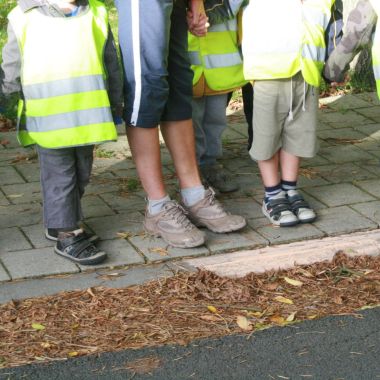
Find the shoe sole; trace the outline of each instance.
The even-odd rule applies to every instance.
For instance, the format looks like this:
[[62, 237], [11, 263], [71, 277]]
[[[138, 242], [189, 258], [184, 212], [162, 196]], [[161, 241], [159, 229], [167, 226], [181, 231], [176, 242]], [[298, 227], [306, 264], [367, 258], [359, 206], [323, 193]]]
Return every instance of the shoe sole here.
[[318, 217], [312, 217], [314, 218], [305, 219], [303, 220], [299, 219], [299, 222], [303, 224], [304, 223], [310, 223], [314, 222], [317, 218]]
[[204, 236], [203, 238], [196, 242], [192, 242], [176, 243], [171, 242], [160, 233], [151, 231], [144, 226], [145, 232], [149, 235], [156, 237], [162, 238], [166, 243], [173, 247], [178, 248], [192, 248], [197, 247], [203, 245], [205, 242]]
[[284, 223], [273, 221], [268, 213], [267, 213], [265, 208], [263, 204], [262, 208], [262, 212], [264, 215], [273, 225], [281, 227], [291, 227], [296, 225], [301, 221], [298, 219], [292, 222], [282, 222]]
[[244, 220], [245, 221], [240, 224], [236, 225], [232, 227], [226, 228], [222, 228], [218, 229], [211, 225], [208, 225], [206, 222], [200, 221], [195, 225], [198, 227], [204, 227], [215, 233], [224, 233], [235, 232], [242, 229], [243, 228], [247, 225], [247, 222]]
[[83, 259], [77, 259], [69, 255], [64, 252], [59, 250], [55, 247], [54, 248], [54, 252], [57, 254], [78, 264], [85, 265], [94, 265], [98, 264], [102, 262], [107, 258], [107, 254], [106, 253], [102, 251], [97, 253], [97, 254], [92, 257]]

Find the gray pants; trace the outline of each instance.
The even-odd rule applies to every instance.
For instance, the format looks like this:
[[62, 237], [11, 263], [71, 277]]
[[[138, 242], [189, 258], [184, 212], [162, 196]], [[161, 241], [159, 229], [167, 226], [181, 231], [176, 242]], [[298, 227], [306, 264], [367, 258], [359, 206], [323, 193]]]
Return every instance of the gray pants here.
[[197, 161], [199, 165], [212, 165], [216, 163], [216, 159], [222, 156], [222, 134], [227, 124], [226, 114], [227, 98], [227, 94], [207, 96], [199, 98], [194, 98], [192, 103], [193, 107], [193, 122], [195, 133]]
[[90, 178], [93, 160], [93, 153], [94, 145], [59, 149], [47, 149], [37, 146], [40, 164], [40, 172], [43, 200], [43, 206], [44, 224], [46, 228], [63, 229], [75, 229], [79, 221], [83, 218], [81, 206], [81, 198], [88, 183]]

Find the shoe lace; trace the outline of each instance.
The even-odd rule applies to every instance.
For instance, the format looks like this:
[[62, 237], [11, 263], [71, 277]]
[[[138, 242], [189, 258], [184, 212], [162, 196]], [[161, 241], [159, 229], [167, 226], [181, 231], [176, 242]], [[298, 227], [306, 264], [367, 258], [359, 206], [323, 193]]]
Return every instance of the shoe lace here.
[[220, 211], [225, 212], [225, 211], [222, 205], [216, 198], [214, 189], [211, 187], [209, 187], [208, 191], [207, 191], [205, 196], [205, 200], [210, 206], [214, 206], [216, 208]]
[[188, 213], [181, 205], [174, 201], [170, 201], [165, 204], [163, 208], [164, 210], [164, 216], [170, 217], [171, 218], [184, 228], [189, 230], [193, 228], [193, 226], [191, 222], [187, 217]]

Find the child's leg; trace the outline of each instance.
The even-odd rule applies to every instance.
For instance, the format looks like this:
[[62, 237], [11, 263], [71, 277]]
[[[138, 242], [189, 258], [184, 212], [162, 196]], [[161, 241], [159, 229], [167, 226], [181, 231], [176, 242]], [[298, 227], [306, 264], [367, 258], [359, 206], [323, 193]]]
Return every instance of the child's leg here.
[[[82, 216], [80, 201], [85, 185], [90, 173], [90, 164], [93, 160], [89, 158], [89, 154], [92, 153], [92, 147], [55, 149], [47, 149], [38, 147], [38, 151], [40, 163], [40, 169], [43, 198], [43, 206], [44, 220], [47, 236], [54, 229], [58, 234], [57, 239], [57, 243], [54, 249], [56, 253], [78, 263], [86, 265], [96, 264], [102, 261], [106, 258], [106, 254], [95, 247], [91, 242], [88, 235], [78, 227], [78, 222]], [[76, 149], [84, 151], [80, 153]]]
[[298, 192], [297, 187], [297, 182], [300, 162], [300, 158], [292, 154], [285, 151], [286, 150], [281, 150], [280, 154], [281, 176], [281, 185], [282, 189], [286, 194], [291, 206], [293, 212], [301, 223], [310, 223], [316, 219], [316, 215], [314, 211], [304, 199], [302, 195]]
[[80, 195], [77, 184], [77, 176], [75, 152], [75, 148], [53, 149], [46, 149], [38, 146], [38, 150], [40, 165], [40, 172], [43, 200], [43, 205], [44, 223], [46, 228], [64, 230], [69, 231], [77, 228], [77, 223], [81, 218], [80, 199]]
[[221, 94], [204, 97], [205, 103], [202, 124], [200, 125], [196, 125], [196, 129], [200, 129], [203, 136], [203, 153], [200, 158], [199, 162], [201, 174], [207, 183], [221, 192], [230, 192], [235, 191], [239, 188], [233, 181], [231, 177], [227, 171], [217, 164], [217, 158], [222, 157], [222, 134], [227, 125], [226, 110], [227, 94]]
[[262, 207], [262, 210], [264, 214], [273, 224], [281, 226], [292, 226], [298, 223], [298, 220], [290, 209], [290, 205], [286, 197], [286, 193], [282, 190], [279, 172], [279, 160], [281, 152], [279, 150], [271, 159], [258, 161], [258, 164], [262, 178], [265, 190], [265, 195]]
[[253, 114], [253, 98], [254, 94], [253, 91], [253, 87], [251, 83], [248, 83], [242, 87], [242, 93], [244, 112], [245, 116], [248, 126], [248, 144], [247, 149], [249, 150], [251, 148], [253, 139], [253, 128], [252, 124]]

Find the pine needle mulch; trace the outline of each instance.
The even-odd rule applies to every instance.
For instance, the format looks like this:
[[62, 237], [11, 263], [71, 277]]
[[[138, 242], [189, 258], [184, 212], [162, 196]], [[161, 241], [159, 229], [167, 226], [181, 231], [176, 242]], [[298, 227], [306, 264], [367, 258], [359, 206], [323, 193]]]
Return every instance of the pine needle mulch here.
[[252, 274], [240, 279], [221, 278], [212, 273], [201, 271], [195, 274], [181, 273], [171, 278], [151, 282], [147, 284], [123, 289], [91, 288], [84, 291], [65, 292], [57, 295], [8, 303], [0, 306], [0, 367], [11, 367], [39, 361], [59, 360], [88, 354], [172, 343], [184, 344], [198, 338], [214, 337], [242, 332], [249, 334], [272, 325], [285, 325], [329, 315], [360, 315], [356, 311], [368, 307], [374, 307], [380, 305], [380, 257], [363, 257], [350, 258], [339, 252], [332, 262], [325, 262], [284, 271], [274, 271], [261, 274]]

